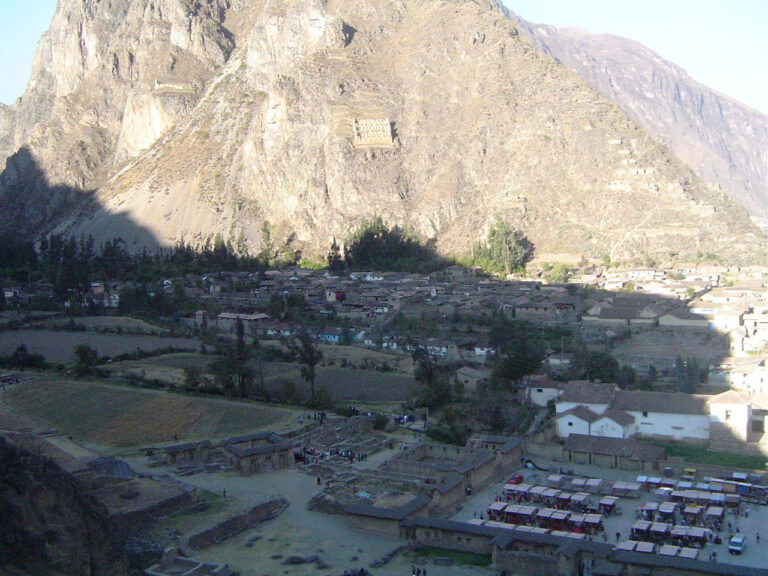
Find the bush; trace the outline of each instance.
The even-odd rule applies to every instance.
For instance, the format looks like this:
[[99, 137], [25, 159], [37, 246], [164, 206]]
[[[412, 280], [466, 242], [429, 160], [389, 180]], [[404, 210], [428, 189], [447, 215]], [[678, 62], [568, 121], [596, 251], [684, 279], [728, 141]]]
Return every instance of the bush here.
[[447, 428], [431, 426], [425, 432], [429, 438], [438, 442], [459, 446], [464, 446], [468, 439], [469, 435], [467, 430], [452, 426]]
[[374, 430], [383, 430], [389, 422], [389, 418], [383, 414], [375, 414], [372, 420]]

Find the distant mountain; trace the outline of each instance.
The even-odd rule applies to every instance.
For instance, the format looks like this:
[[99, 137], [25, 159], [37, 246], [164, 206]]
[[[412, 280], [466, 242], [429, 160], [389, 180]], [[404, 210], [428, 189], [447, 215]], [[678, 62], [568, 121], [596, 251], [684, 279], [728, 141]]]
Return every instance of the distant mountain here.
[[37, 236], [51, 230], [96, 236], [97, 241], [121, 235], [129, 249], [173, 244], [180, 239], [200, 245], [218, 235], [253, 251], [286, 245], [312, 255], [324, 255], [334, 237], [342, 239], [365, 218], [377, 215], [431, 239], [442, 254], [465, 254], [499, 219], [523, 232], [534, 243], [537, 256], [630, 259], [685, 257], [714, 253], [728, 259], [752, 260], [764, 239], [743, 210], [722, 193], [707, 187], [660, 142], [641, 129], [620, 107], [535, 48], [494, 0], [60, 0], [51, 28], [41, 39], [24, 98], [0, 113], [0, 151], [9, 156], [0, 178], [0, 230]]
[[616, 102], [649, 133], [663, 139], [676, 156], [692, 168], [704, 182], [718, 186], [756, 217], [768, 217], [768, 116], [696, 82], [681, 68], [665, 60], [642, 44], [612, 35], [594, 34], [575, 28], [558, 29], [552, 26], [532, 24], [510, 13], [512, 18], [540, 49], [576, 73], [606, 96]]

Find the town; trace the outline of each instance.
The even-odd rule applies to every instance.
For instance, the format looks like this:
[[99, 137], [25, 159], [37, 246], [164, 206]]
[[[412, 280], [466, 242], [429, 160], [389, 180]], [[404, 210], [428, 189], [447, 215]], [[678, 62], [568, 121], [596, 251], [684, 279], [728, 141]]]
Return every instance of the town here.
[[350, 271], [342, 275], [300, 267], [187, 275], [142, 284], [106, 279], [63, 293], [43, 282], [4, 285], [0, 354], [3, 364], [0, 430], [7, 445], [48, 456], [102, 505], [125, 542], [132, 563], [148, 574], [305, 574], [308, 567], [326, 574], [637, 574], [767, 574], [768, 551], [759, 539], [768, 517], [768, 433], [768, 384], [765, 349], [768, 338], [768, 270], [697, 263], [668, 269], [552, 264], [529, 266], [526, 276], [492, 277], [478, 269], [452, 266], [429, 273]]

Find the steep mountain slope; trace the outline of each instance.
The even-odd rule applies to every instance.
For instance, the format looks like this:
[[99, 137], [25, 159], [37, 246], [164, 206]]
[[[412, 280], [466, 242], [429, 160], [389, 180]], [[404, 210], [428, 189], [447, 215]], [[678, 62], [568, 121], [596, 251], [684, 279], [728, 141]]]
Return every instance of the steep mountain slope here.
[[532, 24], [518, 17], [511, 15], [538, 47], [578, 74], [602, 93], [622, 106], [632, 118], [651, 134], [661, 137], [678, 157], [689, 166], [707, 183], [718, 186], [756, 217], [768, 217], [768, 117], [691, 79], [683, 69], [665, 60], [645, 46], [627, 39], [609, 35], [598, 35], [572, 28], [560, 29], [550, 26]]
[[[620, 109], [572, 73], [535, 49], [495, 3], [460, 0], [309, 0], [250, 2], [163, 0], [125, 0], [128, 16], [113, 34], [96, 67], [53, 107], [49, 121], [35, 123], [32, 133], [52, 134], [61, 121], [77, 124], [62, 131], [60, 140], [25, 138], [17, 113], [15, 143], [32, 142], [13, 157], [0, 180], [6, 205], [26, 207], [15, 224], [33, 222], [52, 187], [94, 191], [95, 202], [66, 219], [59, 229], [104, 238], [120, 235], [132, 245], [167, 244], [182, 238], [197, 244], [217, 233], [258, 250], [266, 222], [273, 238], [317, 254], [326, 251], [332, 237], [343, 238], [362, 218], [378, 215], [435, 239], [441, 252], [465, 252], [499, 218], [525, 231], [540, 253], [609, 254], [615, 259], [715, 252], [734, 259], [753, 256], [759, 235], [743, 212], [719, 192], [707, 188], [662, 145], [637, 127]], [[115, 55], [128, 49], [135, 48], [130, 77], [110, 80]], [[29, 179], [17, 165], [26, 163], [42, 186], [35, 202], [26, 202]], [[88, 115], [96, 86], [101, 91], [104, 122]], [[62, 4], [105, 10], [104, 3], [68, 0]], [[160, 30], [149, 44], [141, 40], [147, 29]], [[50, 207], [35, 226], [50, 222]], [[170, 8], [184, 6], [181, 17]], [[149, 131], [158, 109], [159, 123]]]
[[0, 573], [5, 573], [5, 568], [24, 567], [31, 574], [49, 574], [55, 569], [72, 576], [127, 576], [129, 572], [125, 555], [121, 548], [121, 544], [109, 525], [106, 509], [88, 496], [72, 477], [67, 474], [52, 461], [24, 448], [9, 443], [0, 437], [0, 552]]

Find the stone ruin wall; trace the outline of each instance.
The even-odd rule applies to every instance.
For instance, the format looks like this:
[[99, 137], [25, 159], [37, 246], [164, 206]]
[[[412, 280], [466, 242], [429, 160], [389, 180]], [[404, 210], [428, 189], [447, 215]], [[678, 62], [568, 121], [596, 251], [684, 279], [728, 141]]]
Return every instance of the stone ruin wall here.
[[393, 148], [392, 130], [389, 118], [362, 118], [356, 117], [352, 119], [353, 141], [355, 148]]

